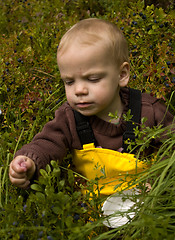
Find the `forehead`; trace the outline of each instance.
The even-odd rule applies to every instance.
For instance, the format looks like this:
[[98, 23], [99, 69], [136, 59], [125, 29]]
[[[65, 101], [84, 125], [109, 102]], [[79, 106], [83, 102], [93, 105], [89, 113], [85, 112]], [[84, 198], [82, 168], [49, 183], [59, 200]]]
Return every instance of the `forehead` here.
[[105, 21], [97, 19], [86, 19], [77, 23], [64, 34], [60, 42], [58, 49], [58, 51], [60, 55], [64, 53], [67, 49], [70, 46], [74, 43], [78, 43], [85, 46], [88, 45], [93, 45], [98, 43], [99, 42], [103, 42], [105, 46], [106, 44], [111, 45], [111, 41], [114, 39], [112, 38], [117, 39], [113, 37], [115, 31], [114, 30], [113, 28], [114, 26], [110, 24]]
[[97, 35], [96, 33], [90, 33], [85, 31], [76, 32], [78, 33], [76, 34], [70, 34], [63, 36], [63, 37], [58, 48], [57, 55], [61, 56], [66, 52], [70, 50], [74, 46], [79, 48], [86, 47], [90, 47], [97, 46], [98, 44], [102, 45], [107, 45], [107, 42], [106, 37], [102, 37], [101, 35]]
[[64, 53], [60, 54], [58, 51], [57, 58], [59, 68], [64, 67], [68, 67], [71, 65], [80, 65], [87, 64], [90, 66], [97, 65], [101, 65], [109, 63], [110, 60], [111, 62], [112, 57], [107, 47], [106, 47], [100, 42], [95, 43], [90, 45], [78, 43], [79, 42], [75, 42], [65, 50]]

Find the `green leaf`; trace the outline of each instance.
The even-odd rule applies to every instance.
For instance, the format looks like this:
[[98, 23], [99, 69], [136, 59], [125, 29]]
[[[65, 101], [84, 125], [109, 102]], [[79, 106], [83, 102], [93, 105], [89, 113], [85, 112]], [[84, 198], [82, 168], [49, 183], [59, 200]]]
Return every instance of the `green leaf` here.
[[156, 31], [152, 29], [148, 31], [148, 33], [149, 35], [156, 34]]
[[41, 186], [37, 184], [33, 184], [31, 185], [31, 189], [33, 189], [33, 190], [42, 192], [43, 190]]
[[68, 181], [70, 185], [73, 185], [74, 183], [74, 178], [73, 171], [69, 169], [68, 170]]
[[73, 223], [73, 217], [72, 216], [68, 216], [67, 218], [66, 216], [65, 223], [68, 228], [71, 228]]
[[131, 115], [131, 110], [130, 108], [126, 114], [123, 114], [123, 117], [125, 121], [130, 121], [132, 119], [133, 115]]
[[43, 202], [45, 201], [45, 195], [44, 194], [40, 192], [36, 192], [36, 195], [39, 200]]
[[64, 202], [67, 203], [70, 201], [70, 196], [66, 194], [64, 196]]
[[73, 199], [77, 199], [81, 196], [81, 192], [80, 191], [77, 191], [73, 192], [73, 196], [72, 194]]
[[58, 178], [60, 177], [61, 172], [59, 167], [55, 168], [53, 170], [53, 175]]
[[40, 169], [40, 171], [41, 175], [45, 178], [48, 178], [48, 174], [47, 173], [44, 169]]
[[47, 186], [46, 185], [45, 192], [48, 197], [52, 197], [53, 193], [54, 195], [54, 190], [53, 186]]
[[52, 159], [51, 164], [54, 168], [57, 168], [58, 166], [57, 162], [53, 160]]
[[104, 177], [106, 177], [105, 166], [100, 169], [100, 170], [102, 173]]
[[166, 15], [163, 9], [161, 8], [158, 9], [157, 7], [155, 10], [155, 15], [157, 15], [159, 19], [160, 20], [166, 17]]
[[65, 184], [65, 180], [61, 180], [60, 182], [59, 180], [59, 185], [63, 188]]
[[153, 25], [152, 28], [154, 30], [158, 29], [158, 26], [157, 25]]
[[64, 193], [63, 192], [59, 192], [57, 195], [59, 201], [62, 201], [64, 198]]
[[51, 172], [51, 168], [49, 164], [46, 166], [46, 170], [48, 174], [49, 173]]
[[59, 214], [61, 214], [63, 210], [61, 209], [63, 208], [61, 208], [57, 206], [58, 207], [53, 207], [52, 210], [54, 213], [58, 215]]

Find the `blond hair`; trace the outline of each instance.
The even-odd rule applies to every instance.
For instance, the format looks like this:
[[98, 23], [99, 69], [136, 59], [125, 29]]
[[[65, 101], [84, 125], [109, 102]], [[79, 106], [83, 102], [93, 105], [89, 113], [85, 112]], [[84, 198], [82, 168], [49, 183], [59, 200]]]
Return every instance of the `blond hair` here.
[[75, 41], [83, 45], [91, 45], [98, 44], [99, 41], [103, 43], [107, 48], [108, 51], [111, 51], [111, 55], [119, 66], [124, 62], [129, 62], [128, 53], [128, 45], [126, 40], [123, 34], [118, 28], [116, 25], [110, 22], [101, 19], [93, 18], [89, 18], [80, 21], [71, 27], [63, 36], [60, 42], [58, 49], [58, 56], [60, 56], [69, 48], [70, 44], [74, 44], [74, 40]]

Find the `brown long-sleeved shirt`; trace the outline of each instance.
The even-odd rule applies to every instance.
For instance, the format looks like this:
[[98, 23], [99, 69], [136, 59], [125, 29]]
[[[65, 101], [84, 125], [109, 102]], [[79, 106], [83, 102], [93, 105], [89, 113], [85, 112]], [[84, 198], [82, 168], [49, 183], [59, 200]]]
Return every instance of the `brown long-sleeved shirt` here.
[[[35, 136], [31, 143], [24, 145], [20, 150], [16, 152], [15, 156], [24, 155], [30, 158], [35, 162], [36, 166], [36, 171], [37, 177], [39, 174], [39, 170], [44, 167], [52, 160], [61, 160], [65, 157], [67, 150], [80, 149], [82, 148], [76, 129], [75, 121], [73, 111], [69, 104], [66, 101], [55, 113], [55, 118], [44, 126], [43, 130]], [[123, 134], [126, 129], [126, 123], [121, 116], [120, 121], [117, 125], [105, 121], [101, 119], [96, 116], [90, 116], [89, 118], [98, 146], [109, 149], [116, 150], [120, 149], [122, 145]], [[142, 93], [142, 103], [141, 118], [145, 117], [148, 119], [145, 125], [151, 127], [158, 125], [160, 122], [164, 127], [172, 124], [173, 117], [168, 111], [166, 114], [166, 105], [161, 104], [159, 100], [149, 95], [150, 94]], [[121, 97], [124, 107], [123, 114], [128, 112], [128, 108], [129, 92], [128, 88], [122, 88], [120, 92]]]

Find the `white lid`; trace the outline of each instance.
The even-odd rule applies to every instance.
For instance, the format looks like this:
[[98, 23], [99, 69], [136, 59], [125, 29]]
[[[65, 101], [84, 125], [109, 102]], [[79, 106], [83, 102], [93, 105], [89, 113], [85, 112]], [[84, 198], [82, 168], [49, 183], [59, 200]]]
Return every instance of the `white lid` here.
[[[129, 195], [138, 194], [138, 192], [136, 189], [133, 189], [129, 190], [123, 191], [122, 195], [120, 195], [114, 194], [107, 198], [102, 207], [103, 213], [104, 216], [108, 216], [113, 215], [102, 222], [105, 223], [103, 224], [111, 228], [116, 228], [125, 224], [129, 221], [129, 217], [130, 218], [132, 219], [135, 215], [135, 213], [133, 212], [126, 212], [136, 203], [129, 199], [123, 200], [123, 197]], [[122, 213], [123, 211], [123, 214], [120, 214]], [[119, 214], [120, 211], [121, 213]]]

